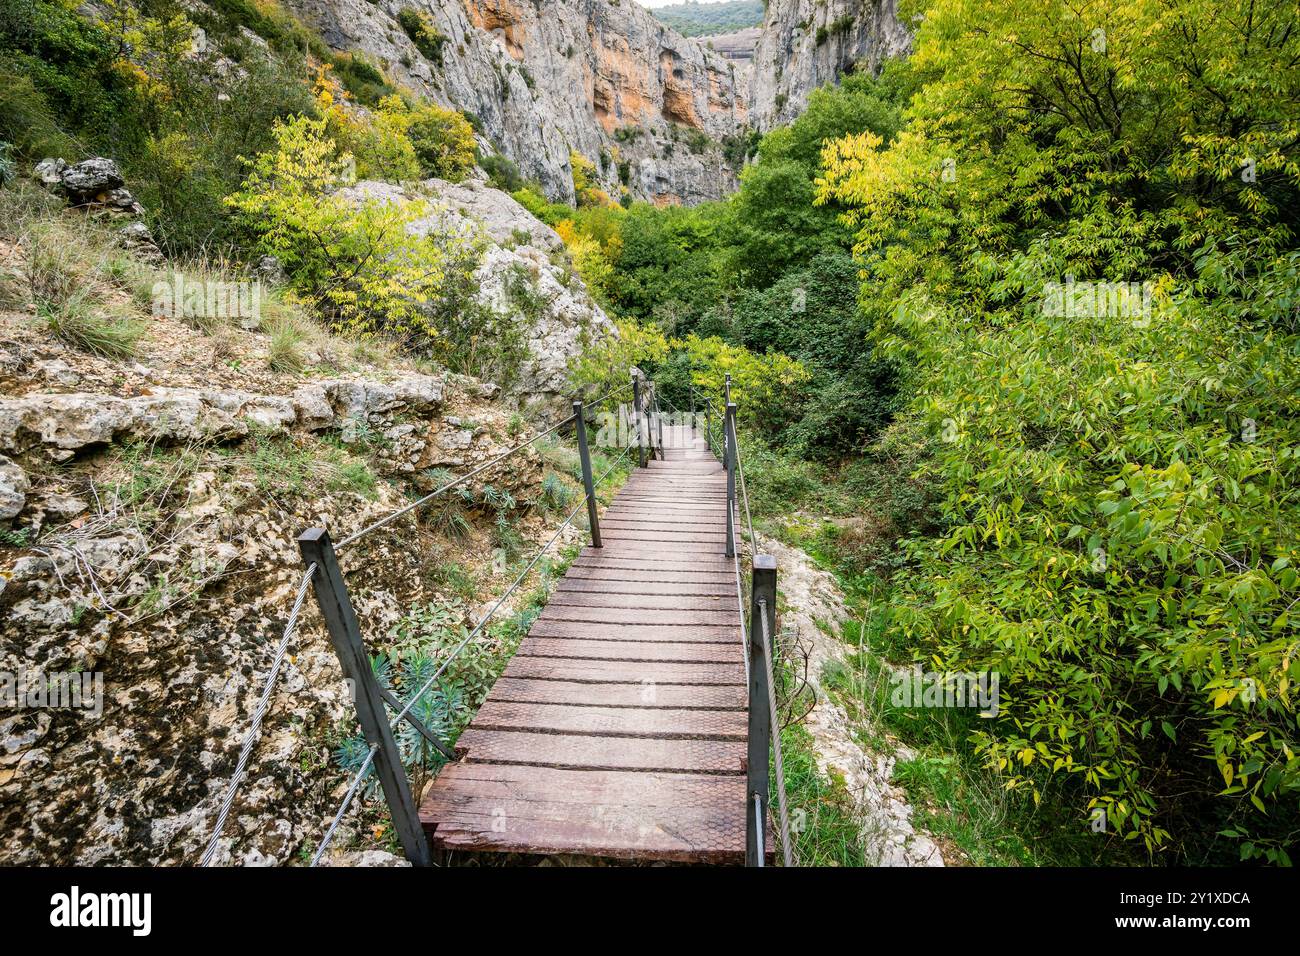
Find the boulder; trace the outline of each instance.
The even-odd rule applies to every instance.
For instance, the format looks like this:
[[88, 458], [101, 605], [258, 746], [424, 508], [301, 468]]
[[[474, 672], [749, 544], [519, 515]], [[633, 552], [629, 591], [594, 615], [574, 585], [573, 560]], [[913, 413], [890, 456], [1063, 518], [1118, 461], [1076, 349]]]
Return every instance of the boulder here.
[[64, 168], [60, 173], [59, 184], [70, 199], [77, 204], [96, 200], [102, 194], [106, 194], [123, 186], [125, 182], [116, 163], [110, 159], [102, 157], [95, 157]]
[[24, 470], [8, 457], [0, 455], [0, 521], [9, 521], [20, 513], [25, 503], [27, 494], [30, 490], [30, 483]]

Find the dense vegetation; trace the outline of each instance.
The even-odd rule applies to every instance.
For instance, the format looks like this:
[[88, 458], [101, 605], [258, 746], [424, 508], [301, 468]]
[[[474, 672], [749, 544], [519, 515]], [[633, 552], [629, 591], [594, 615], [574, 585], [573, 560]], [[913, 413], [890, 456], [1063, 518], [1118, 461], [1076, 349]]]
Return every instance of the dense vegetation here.
[[658, 19], [684, 36], [705, 36], [732, 32], [761, 25], [764, 17], [766, 5], [764, 0], [725, 0], [715, 3], [687, 2], [651, 8], [650, 12]]
[[[102, 21], [81, 16], [74, 0], [21, 0], [0, 12], [0, 153], [27, 164], [49, 155], [75, 160], [99, 153], [114, 158], [146, 210], [148, 224], [163, 251], [195, 273], [274, 254], [287, 273], [287, 301], [337, 331], [398, 339], [413, 350], [448, 361], [465, 357], [464, 340], [487, 334], [511, 339], [508, 317], [474, 305], [472, 280], [479, 245], [469, 237], [407, 234], [407, 224], [422, 213], [422, 204], [393, 205], [337, 194], [359, 178], [402, 183], [435, 176], [458, 181], [472, 168], [475, 157], [474, 131], [466, 117], [393, 87], [379, 70], [359, 59], [334, 52], [272, 1], [255, 5], [224, 0], [192, 13], [173, 0], [107, 1]], [[491, 357], [517, 353], [508, 341], [473, 367], [458, 360], [456, 368], [508, 381], [510, 373]], [[77, 337], [112, 338], [116, 320], [106, 317], [90, 334], [82, 327]], [[261, 35], [268, 48], [250, 49], [239, 28]], [[207, 45], [195, 46], [200, 25]], [[83, 327], [95, 317], [83, 309]]]
[[[892, 728], [924, 753], [899, 776], [938, 801], [978, 775], [1068, 847], [1055, 857], [1008, 851], [1022, 861], [1290, 862], [1300, 824], [1300, 762], [1292, 687], [1300, 676], [1295, 607], [1300, 597], [1300, 335], [1300, 119], [1300, 31], [1293, 2], [1021, 2], [1013, 25], [995, 0], [927, 0], [910, 61], [815, 92], [800, 119], [740, 148], [753, 154], [735, 197], [687, 209], [618, 204], [593, 184], [591, 161], [573, 155], [576, 208], [548, 202], [505, 161], [485, 162], [495, 180], [562, 235], [576, 269], [621, 324], [622, 336], [594, 348], [574, 367], [575, 384], [605, 387], [641, 365], [675, 406], [718, 393], [731, 372], [757, 514], [842, 574], [864, 605], [859, 665], [881, 679], [880, 659], [999, 676], [999, 715], [921, 726], [917, 714], [891, 715]], [[486, 335], [510, 356], [511, 324], [471, 309], [465, 283], [474, 250], [449, 239], [411, 240], [404, 213], [363, 203], [345, 208], [335, 192], [355, 175], [387, 179], [462, 175], [474, 159], [468, 121], [395, 89], [373, 65], [331, 52], [271, 1], [215, 0], [197, 22], [243, 72], [223, 72], [190, 51], [193, 24], [172, 0], [107, 6], [103, 24], [76, 16], [72, 0], [16, 0], [0, 13], [0, 159], [112, 152], [150, 211], [154, 232], [170, 255], [275, 253], [289, 270], [288, 300], [343, 331], [404, 338], [450, 364]], [[50, 283], [47, 321], [104, 354], [128, 355], [139, 328], [114, 318], [88, 328], [81, 299]], [[869, 708], [876, 695], [853, 674], [829, 683], [845, 702]], [[401, 24], [436, 56], [443, 45], [410, 15]], [[247, 49], [239, 24], [267, 40], [270, 57]], [[28, 236], [52, 255], [69, 241]]]
[[[735, 198], [691, 209], [574, 210], [571, 227], [606, 253], [596, 282], [613, 308], [670, 338], [637, 358], [668, 385], [714, 386], [700, 356], [727, 347], [737, 368], [787, 354], [803, 371], [744, 407], [758, 490], [778, 511], [810, 506], [855, 517], [821, 528], [814, 543], [834, 565], [874, 581], [876, 649], [947, 672], [996, 672], [1002, 695], [997, 718], [969, 722], [956, 741], [1005, 788], [1100, 849], [1087, 859], [1290, 862], [1299, 826], [1300, 764], [1292, 686], [1300, 674], [1294, 606], [1300, 597], [1300, 462], [1297, 220], [1300, 216], [1300, 34], [1295, 6], [1281, 3], [1084, 4], [1073, 13], [1045, 0], [1020, 5], [1014, 26], [993, 0], [931, 0], [908, 65], [815, 94], [804, 117], [764, 138]], [[837, 482], [793, 462], [792, 454], [839, 464]]]

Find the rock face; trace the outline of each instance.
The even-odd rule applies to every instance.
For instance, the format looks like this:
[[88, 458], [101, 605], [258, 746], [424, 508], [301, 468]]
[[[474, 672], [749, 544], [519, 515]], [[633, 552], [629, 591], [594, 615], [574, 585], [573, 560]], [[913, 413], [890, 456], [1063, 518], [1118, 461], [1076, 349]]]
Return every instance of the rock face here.
[[[0, 399], [0, 449], [14, 453], [28, 452], [40, 447], [56, 461], [65, 461], [82, 451], [129, 439], [160, 441], [222, 441], [246, 436], [253, 427], [280, 431], [297, 424], [314, 431], [341, 422], [368, 423], [395, 408], [404, 407], [418, 413], [436, 409], [442, 400], [442, 380], [429, 376], [410, 373], [389, 382], [344, 379], [326, 380], [301, 386], [289, 398], [230, 391], [158, 387], [145, 395], [129, 397], [75, 393], [31, 393], [21, 397]], [[0, 455], [0, 467], [9, 460]]]
[[[661, 203], [693, 203], [721, 197], [736, 187], [735, 172], [726, 164], [719, 144], [745, 127], [747, 114], [744, 72], [696, 39], [686, 39], [664, 26], [632, 0], [379, 0], [287, 0], [287, 5], [319, 29], [326, 42], [338, 49], [357, 51], [382, 64], [400, 82], [442, 103], [473, 113], [481, 122], [483, 133], [530, 178], [537, 180], [552, 199], [573, 201], [571, 149], [595, 163], [602, 185], [615, 196], [625, 184], [633, 196]], [[396, 18], [407, 9], [424, 14], [444, 39], [432, 60], [418, 50]]]
[[[810, 92], [863, 62], [875, 70], [885, 58], [907, 53], [910, 36], [897, 19], [896, 0], [770, 0], [763, 27], [717, 37], [685, 38], [661, 23], [633, 0], [286, 0], [286, 5], [317, 28], [331, 47], [359, 53], [384, 67], [399, 83], [478, 118], [483, 137], [555, 200], [573, 202], [571, 149], [596, 164], [597, 178], [612, 197], [623, 192], [659, 204], [692, 204], [722, 197], [737, 188], [736, 154], [729, 161], [725, 148], [753, 128], [766, 130], [796, 117]], [[439, 39], [422, 53], [398, 20], [423, 15]]]
[[753, 125], [762, 131], [794, 120], [805, 107], [810, 91], [833, 81], [862, 62], [875, 71], [886, 58], [905, 55], [910, 48], [910, 35], [897, 18], [896, 0], [770, 0], [755, 52], [748, 94], [749, 112]]

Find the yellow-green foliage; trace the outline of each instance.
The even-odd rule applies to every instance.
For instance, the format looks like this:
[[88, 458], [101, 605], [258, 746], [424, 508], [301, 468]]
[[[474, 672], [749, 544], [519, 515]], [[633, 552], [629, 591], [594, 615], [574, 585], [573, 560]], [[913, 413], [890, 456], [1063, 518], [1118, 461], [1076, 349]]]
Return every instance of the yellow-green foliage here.
[[[910, 539], [891, 626], [895, 636], [935, 669], [1000, 674], [1001, 708], [973, 740], [1013, 790], [1070, 801], [1082, 825], [1191, 862], [1262, 858], [1285, 865], [1295, 844], [1300, 761], [1293, 686], [1300, 676], [1295, 609], [1300, 596], [1300, 341], [1296, 328], [1295, 210], [1300, 206], [1300, 24], [1295, 3], [1197, 0], [1018, 4], [1014, 19], [997, 0], [933, 0], [917, 33], [913, 63], [925, 81], [892, 145], [868, 133], [827, 144], [820, 198], [847, 206], [868, 278], [862, 297], [878, 320], [880, 341], [906, 370], [914, 413], [937, 449], [918, 476], [938, 497], [942, 533]], [[1113, 296], [1072, 282], [1136, 283], [1128, 296]]]
[[455, 182], [461, 180], [474, 165], [475, 139], [472, 126], [461, 113], [430, 103], [425, 103], [411, 109], [405, 118], [406, 130], [425, 176], [440, 178]]
[[684, 339], [669, 338], [656, 326], [630, 320], [617, 323], [618, 335], [605, 338], [588, 348], [574, 366], [570, 377], [576, 387], [589, 386], [594, 394], [625, 384], [634, 366], [650, 374], [670, 363], [680, 363], [689, 370], [691, 382], [702, 394], [712, 396], [716, 405], [721, 406], [725, 375], [732, 374], [732, 400], [751, 409], [766, 409], [765, 414], [796, 405], [801, 397], [801, 388], [808, 381], [809, 373], [802, 364], [779, 352], [757, 354], [714, 337], [702, 337], [692, 334]]
[[600, 188], [595, 178], [595, 164], [576, 151], [570, 151], [570, 161], [576, 202], [579, 208], [614, 205], [608, 194]]
[[713, 397], [717, 405], [721, 407], [726, 377], [730, 373], [732, 401], [748, 409], [752, 415], [771, 414], [775, 408], [783, 408], [795, 403], [802, 387], [810, 379], [810, 373], [801, 363], [775, 350], [760, 355], [714, 336], [701, 337], [693, 333], [677, 344], [686, 352], [693, 384], [702, 392]]
[[401, 204], [370, 200], [349, 201], [333, 192], [347, 173], [351, 157], [337, 155], [335, 145], [325, 134], [327, 120], [296, 117], [274, 127], [277, 149], [255, 157], [242, 189], [226, 199], [255, 237], [260, 250], [279, 257], [297, 290], [331, 318], [339, 329], [365, 334], [380, 332], [401, 337], [436, 335], [421, 307], [435, 299], [442, 288], [447, 258], [460, 241], [450, 236], [442, 244], [408, 234], [407, 225], [425, 214], [424, 203], [414, 202]]
[[650, 366], [663, 362], [668, 356], [671, 346], [669, 341], [658, 328], [630, 321], [616, 323], [618, 335], [603, 338], [586, 348], [573, 365], [571, 380], [577, 388], [589, 387], [590, 397], [595, 397], [629, 382], [632, 368]]

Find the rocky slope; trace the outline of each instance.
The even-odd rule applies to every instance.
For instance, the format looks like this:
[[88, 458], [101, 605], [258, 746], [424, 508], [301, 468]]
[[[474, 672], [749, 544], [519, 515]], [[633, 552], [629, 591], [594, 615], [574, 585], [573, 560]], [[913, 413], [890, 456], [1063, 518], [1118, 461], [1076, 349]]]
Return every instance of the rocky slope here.
[[855, 802], [860, 839], [868, 866], [944, 866], [943, 854], [930, 836], [912, 825], [913, 810], [901, 788], [892, 779], [895, 762], [913, 757], [902, 742], [885, 738], [883, 745], [870, 750], [860, 743], [861, 730], [822, 685], [825, 673], [842, 665], [849, 648], [838, 638], [848, 617], [844, 598], [832, 574], [818, 568], [806, 553], [763, 536], [759, 546], [777, 559], [783, 648], [791, 659], [802, 662], [814, 702], [801, 723], [811, 735], [818, 769], [824, 776], [842, 781]]
[[[0, 864], [195, 863], [206, 840], [303, 571], [294, 538], [307, 527], [327, 526], [337, 538], [356, 530], [527, 437], [562, 392], [564, 368], [589, 336], [602, 334], [609, 323], [568, 268], [557, 236], [506, 196], [474, 181], [453, 185], [432, 181], [419, 187], [437, 212], [482, 240], [478, 296], [506, 310], [501, 275], [517, 272], [531, 288], [530, 350], [513, 391], [398, 356], [380, 346], [311, 333], [294, 368], [277, 367], [270, 320], [210, 320], [159, 313], [148, 319], [135, 355], [110, 360], [52, 337], [32, 298], [33, 231], [0, 239], [0, 692], [70, 671], [101, 674], [103, 695], [83, 706], [5, 706], [0, 712]], [[407, 517], [349, 548], [342, 561], [360, 618], [374, 649], [390, 646], [396, 626], [420, 607], [436, 606], [440, 629], [475, 621], [518, 571], [503, 555], [507, 544], [527, 550], [549, 537], [559, 520], [543, 495], [544, 449], [534, 446], [485, 474], [456, 502], [454, 523], [437, 510]], [[315, 609], [309, 601], [217, 862], [289, 864], [318, 839], [347, 782], [331, 752], [353, 728], [345, 685]], [[381, 815], [364, 810], [350, 821], [339, 847], [382, 843]], [[67, 210], [50, 221], [71, 238], [88, 226], [81, 213]], [[132, 257], [119, 254], [102, 276], [130, 275]], [[571, 489], [576, 487], [564, 465], [549, 479]], [[484, 655], [505, 654], [488, 634]], [[154, 277], [189, 267], [159, 265]], [[583, 535], [570, 527], [560, 546]]]
[[875, 71], [886, 58], [905, 55], [910, 47], [909, 33], [897, 17], [897, 0], [770, 0], [755, 52], [747, 99], [754, 126], [763, 130], [792, 121], [802, 111], [812, 90], [834, 81], [860, 63]]
[[[561, 237], [508, 195], [472, 177], [458, 185], [433, 178], [410, 188], [384, 182], [364, 181], [342, 191], [342, 196], [396, 203], [424, 200], [431, 202], [428, 214], [410, 224], [410, 232], [421, 235], [452, 232], [478, 239], [484, 246], [474, 275], [476, 303], [504, 314], [515, 313], [526, 338], [526, 352], [505, 395], [527, 414], [540, 418], [567, 415], [571, 396], [567, 381], [570, 361], [590, 342], [615, 332], [613, 324], [588, 293], [581, 279], [570, 269]], [[522, 279], [537, 307], [532, 315], [525, 315], [513, 305], [512, 283]]]
[[[454, 0], [448, 3], [418, 0], [289, 0], [286, 5], [318, 29], [327, 43], [338, 49], [359, 51], [382, 64], [398, 81], [440, 102], [475, 114], [493, 145], [516, 162], [525, 176], [538, 180], [551, 198], [573, 202], [570, 149], [593, 161], [607, 190], [616, 196], [623, 181], [634, 196], [661, 203], [693, 203], [722, 196], [735, 186], [735, 175], [724, 160], [718, 144], [747, 123], [745, 94], [732, 64], [700, 42], [680, 37], [631, 0]], [[443, 39], [434, 60], [422, 54], [396, 19], [406, 9], [426, 14]]]

